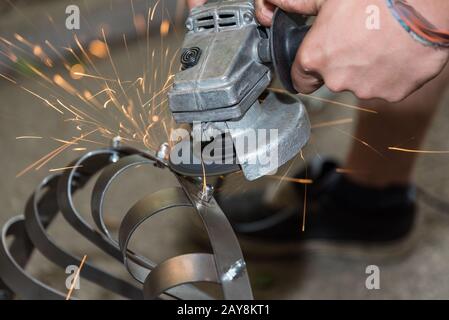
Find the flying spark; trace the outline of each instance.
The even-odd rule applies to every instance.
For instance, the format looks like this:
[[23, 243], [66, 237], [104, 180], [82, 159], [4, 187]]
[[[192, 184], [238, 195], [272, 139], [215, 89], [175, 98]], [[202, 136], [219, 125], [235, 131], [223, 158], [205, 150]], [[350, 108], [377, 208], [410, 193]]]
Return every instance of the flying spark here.
[[[161, 40], [176, 30], [171, 24], [171, 20], [162, 3], [158, 1], [143, 14], [135, 12], [133, 1], [130, 0], [134, 26], [138, 34], [144, 35], [146, 30], [147, 54], [143, 54], [141, 45], [131, 48], [125, 33], [121, 36], [128, 63], [136, 61], [133, 55], [138, 55], [145, 67], [138, 69], [139, 74], [132, 74], [127, 67], [127, 80], [118, 75], [121, 65], [115, 63], [106, 35], [106, 24], [101, 30], [101, 38], [86, 42], [74, 35], [74, 46], [58, 47], [48, 40], [38, 44], [15, 32], [13, 39], [0, 38], [4, 49], [0, 53], [14, 63], [20, 63], [23, 69], [10, 68], [12, 72], [17, 72], [26, 80], [32, 80], [39, 88], [35, 88], [13, 78], [9, 72], [0, 74], [0, 78], [16, 85], [42, 102], [46, 106], [57, 112], [65, 123], [73, 124], [73, 128], [80, 132], [80, 136], [68, 139], [60, 138], [52, 138], [62, 144], [18, 173], [17, 178], [32, 169], [38, 170], [64, 151], [84, 151], [89, 149], [79, 144], [86, 143], [108, 146], [113, 137], [122, 136], [124, 142], [135, 147], [142, 147], [154, 153], [162, 141], [169, 141], [169, 134], [177, 126], [168, 109], [167, 92], [173, 83], [174, 75], [179, 68], [177, 57], [179, 48], [172, 49]], [[26, 139], [37, 139], [38, 135], [17, 137], [17, 140]], [[160, 41], [152, 43], [152, 31]], [[156, 30], [154, 21], [161, 21]], [[102, 68], [95, 63], [101, 59]], [[160, 19], [155, 19], [156, 15], [160, 15]]]
[[76, 271], [73, 281], [69, 290], [66, 297], [66, 300], [70, 300], [74, 289], [80, 275], [81, 270], [83, 267], [87, 259], [87, 255], [84, 255], [79, 266]]
[[58, 168], [49, 169], [49, 172], [55, 172], [64, 171], [68, 170], [75, 169], [83, 167], [84, 166], [80, 165], [78, 166], [70, 166]]
[[344, 119], [337, 120], [331, 121], [323, 122], [315, 124], [312, 125], [311, 128], [314, 129], [320, 128], [333, 126], [346, 124], [354, 122], [352, 118], [346, 118]]
[[304, 179], [287, 177], [283, 176], [275, 176], [271, 175], [273, 176], [266, 176], [269, 178], [284, 181], [292, 182], [302, 184], [312, 184], [313, 182], [313, 180], [309, 179]]
[[426, 150], [408, 149], [396, 147], [388, 147], [389, 150], [396, 151], [404, 152], [409, 153], [430, 154], [449, 154], [449, 150]]

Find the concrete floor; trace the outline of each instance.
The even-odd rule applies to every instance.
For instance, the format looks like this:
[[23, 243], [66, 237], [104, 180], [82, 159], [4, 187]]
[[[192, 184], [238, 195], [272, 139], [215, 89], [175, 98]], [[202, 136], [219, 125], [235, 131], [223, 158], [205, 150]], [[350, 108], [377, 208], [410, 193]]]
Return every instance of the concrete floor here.
[[[420, 212], [423, 218], [419, 226], [414, 247], [408, 254], [386, 259], [346, 254], [336, 251], [306, 253], [296, 259], [273, 260], [247, 259], [256, 299], [445, 299], [449, 298], [449, 213], [441, 213], [421, 203]], [[0, 161], [2, 176], [0, 187], [0, 224], [15, 215], [22, 214], [26, 199], [50, 168], [63, 167], [77, 156], [75, 152], [64, 153], [39, 171], [33, 171], [18, 179], [14, 176], [25, 167], [59, 145], [50, 137], [65, 138], [74, 135], [74, 130], [55, 113], [15, 85], [2, 81], [0, 85], [0, 139], [3, 152]], [[180, 252], [194, 252], [196, 246], [188, 240], [192, 220], [187, 212], [173, 212], [148, 226], [138, 235], [133, 244], [137, 250], [157, 261], [162, 260]], [[135, 170], [115, 184], [108, 199], [107, 211], [110, 216], [110, 225], [115, 226], [126, 210], [136, 201], [149, 192], [175, 184], [174, 178], [167, 172], [143, 167]], [[50, 230], [53, 237], [66, 249], [79, 255], [88, 254], [89, 260], [117, 274], [129, 279], [122, 265], [114, 262], [68, 227], [63, 219], [58, 218]], [[449, 194], [449, 155], [423, 155], [417, 166], [415, 175], [417, 184], [442, 199], [447, 199]], [[322, 128], [313, 131], [313, 139], [304, 152], [308, 158], [317, 154], [342, 159], [351, 141], [349, 137], [329, 128]], [[447, 118], [449, 118], [449, 96], [446, 95], [427, 139], [425, 149], [449, 150]], [[64, 290], [65, 272], [48, 262], [37, 253], [33, 259], [30, 272], [58, 288]], [[320, 112], [311, 112], [312, 123], [355, 116], [350, 109], [328, 104]], [[124, 50], [117, 48], [113, 50], [114, 59], [126, 78], [132, 78], [141, 73], [138, 64], [129, 64]], [[366, 267], [372, 264], [379, 266], [381, 274], [381, 290], [369, 290], [365, 289]], [[82, 298], [116, 298], [82, 279], [81, 289], [74, 294]], [[88, 189], [75, 198], [81, 210], [88, 219]], [[37, 140], [16, 140], [17, 136], [38, 135], [46, 138]], [[131, 55], [141, 56], [139, 44], [130, 44]], [[106, 61], [99, 61], [99, 69], [110, 73], [110, 64]], [[37, 85], [19, 77], [23, 85], [32, 90]], [[239, 181], [241, 193], [254, 185]], [[348, 96], [336, 96], [339, 101], [347, 100]], [[172, 47], [177, 45], [176, 39], [170, 38]], [[343, 129], [349, 132], [351, 125], [345, 125]]]

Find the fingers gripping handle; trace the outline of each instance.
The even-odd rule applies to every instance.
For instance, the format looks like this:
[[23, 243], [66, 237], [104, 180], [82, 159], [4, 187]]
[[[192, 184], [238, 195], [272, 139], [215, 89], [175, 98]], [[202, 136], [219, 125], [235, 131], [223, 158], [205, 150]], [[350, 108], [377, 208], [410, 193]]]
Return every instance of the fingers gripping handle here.
[[291, 75], [291, 69], [298, 50], [302, 42], [311, 26], [306, 24], [308, 17], [301, 15], [287, 13], [281, 9], [277, 8], [274, 14], [270, 33], [271, 49], [272, 61], [276, 72], [281, 82], [285, 89], [292, 93], [297, 93], [297, 92], [293, 85]]

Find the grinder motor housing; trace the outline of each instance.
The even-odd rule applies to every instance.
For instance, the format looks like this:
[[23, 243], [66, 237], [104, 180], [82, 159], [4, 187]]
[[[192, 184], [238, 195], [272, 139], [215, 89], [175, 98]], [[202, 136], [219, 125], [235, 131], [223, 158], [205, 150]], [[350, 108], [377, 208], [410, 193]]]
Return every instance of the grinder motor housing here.
[[[222, 0], [206, 4], [192, 9], [186, 23], [187, 32], [185, 36], [181, 53], [182, 70], [175, 75], [173, 86], [168, 94], [169, 106], [175, 120], [179, 123], [202, 123], [201, 127], [204, 131], [214, 128], [227, 135], [237, 144], [237, 140], [261, 129], [278, 131], [275, 137], [265, 137], [263, 142], [250, 150], [234, 149], [236, 158], [246, 178], [252, 180], [271, 173], [298, 154], [308, 140], [310, 133], [310, 125], [304, 106], [298, 98], [270, 91], [268, 95], [264, 94], [272, 80], [275, 69], [286, 89], [292, 91], [291, 80], [289, 76], [292, 60], [300, 43], [308, 28], [305, 23], [306, 19], [300, 16], [293, 18], [277, 9], [271, 30], [260, 26], [256, 21], [253, 1]], [[260, 161], [261, 156], [271, 152], [277, 154], [276, 161], [267, 164]], [[267, 96], [263, 102], [259, 102], [261, 95]], [[198, 155], [202, 160], [204, 155]]]

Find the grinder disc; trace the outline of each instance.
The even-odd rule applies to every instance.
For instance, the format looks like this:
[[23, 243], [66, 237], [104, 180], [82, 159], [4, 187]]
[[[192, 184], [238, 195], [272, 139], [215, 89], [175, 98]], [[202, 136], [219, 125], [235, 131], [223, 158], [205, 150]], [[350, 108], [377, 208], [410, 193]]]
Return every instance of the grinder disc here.
[[[200, 177], [204, 175], [208, 176], [217, 176], [229, 174], [241, 170], [235, 155], [235, 152], [232, 141], [229, 134], [216, 137], [211, 143], [202, 143], [198, 150], [202, 154], [198, 154], [192, 139], [182, 141], [176, 145], [172, 151], [169, 161], [169, 165], [172, 170], [177, 173], [185, 176], [196, 177]], [[188, 151], [190, 160], [185, 163], [172, 160], [174, 155], [178, 159], [183, 159], [183, 154], [181, 153]], [[203, 152], [205, 148], [209, 148], [209, 150], [217, 150], [219, 154], [215, 155], [210, 155], [209, 152]]]
[[292, 93], [298, 93], [293, 86], [291, 76], [291, 70], [297, 51], [310, 27], [306, 23], [309, 17], [302, 15], [287, 13], [278, 8], [274, 14], [271, 30], [270, 43], [272, 59], [276, 73], [285, 89]]

